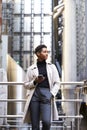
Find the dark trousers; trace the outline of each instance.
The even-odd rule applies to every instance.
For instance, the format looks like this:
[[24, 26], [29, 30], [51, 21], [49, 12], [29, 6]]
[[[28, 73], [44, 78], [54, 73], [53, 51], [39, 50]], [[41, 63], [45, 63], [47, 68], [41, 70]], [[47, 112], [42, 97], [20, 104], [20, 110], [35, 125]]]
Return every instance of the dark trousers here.
[[40, 130], [40, 118], [42, 122], [42, 130], [50, 130], [51, 120], [51, 98], [52, 96], [48, 88], [39, 88], [37, 89], [36, 90], [33, 96], [31, 101], [30, 105], [29, 109], [30, 107], [30, 114], [31, 118], [32, 130]]

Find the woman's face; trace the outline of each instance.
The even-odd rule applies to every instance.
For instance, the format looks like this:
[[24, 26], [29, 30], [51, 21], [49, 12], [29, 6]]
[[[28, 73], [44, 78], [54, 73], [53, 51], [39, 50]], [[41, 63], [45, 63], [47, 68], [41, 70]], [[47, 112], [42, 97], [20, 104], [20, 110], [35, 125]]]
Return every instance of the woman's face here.
[[48, 52], [47, 48], [42, 48], [41, 52], [38, 52], [37, 54], [38, 60], [43, 61], [41, 60], [46, 60], [48, 57]]

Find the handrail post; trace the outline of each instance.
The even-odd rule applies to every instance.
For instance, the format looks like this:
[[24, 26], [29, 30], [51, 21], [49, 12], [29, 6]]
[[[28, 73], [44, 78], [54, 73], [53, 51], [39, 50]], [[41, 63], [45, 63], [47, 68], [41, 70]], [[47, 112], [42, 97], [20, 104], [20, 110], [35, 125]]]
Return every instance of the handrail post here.
[[[75, 123], [76, 127], [76, 130], [80, 130], [80, 121], [78, 117], [75, 122], [76, 124]], [[80, 103], [81, 102], [77, 102], [76, 105], [76, 115], [79, 115]], [[80, 91], [79, 86], [76, 91], [76, 99], [79, 99], [80, 97]]]

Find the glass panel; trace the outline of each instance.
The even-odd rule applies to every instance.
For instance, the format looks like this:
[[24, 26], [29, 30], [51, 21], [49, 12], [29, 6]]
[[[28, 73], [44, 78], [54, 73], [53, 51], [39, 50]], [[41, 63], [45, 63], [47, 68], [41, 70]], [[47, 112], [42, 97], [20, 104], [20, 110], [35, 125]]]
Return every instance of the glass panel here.
[[23, 57], [24, 61], [23, 59], [24, 63], [23, 61], [23, 67], [25, 71], [27, 67], [28, 68], [30, 64], [30, 54], [24, 54]]
[[14, 13], [18, 13], [16, 14], [20, 13], [20, 6], [21, 8], [20, 2], [19, 4], [18, 2], [14, 4]]
[[51, 23], [51, 17], [49, 15], [48, 17], [44, 17], [44, 32], [51, 32], [52, 27], [50, 26], [52, 26]]
[[40, 35], [34, 35], [34, 50], [36, 47], [37, 46], [40, 44]]
[[24, 49], [23, 47], [24, 51], [30, 51], [30, 36], [24, 36]]
[[14, 21], [14, 32], [19, 32], [20, 30], [20, 18], [15, 18]]
[[31, 17], [25, 17], [24, 20], [24, 32], [31, 32]]
[[24, 10], [25, 14], [30, 14], [31, 12], [31, 0], [25, 0], [25, 5], [24, 3], [25, 7], [24, 6], [25, 12]]
[[34, 17], [34, 32], [40, 32], [40, 28], [41, 18], [39, 17]]
[[44, 0], [44, 4], [43, 9], [44, 7], [44, 13], [50, 13], [52, 9], [52, 0]]
[[13, 49], [14, 50], [19, 50], [20, 46], [19, 48], [20, 43], [19, 45], [20, 39], [20, 37], [18, 36], [14, 36], [13, 39], [14, 44]]
[[41, 13], [41, 0], [34, 0], [34, 13], [36, 14]]
[[51, 49], [51, 35], [44, 35], [44, 45], [45, 43], [48, 49], [49, 52]]
[[21, 3], [21, 0], [16, 0], [13, 2], [18, 3], [16, 2]]

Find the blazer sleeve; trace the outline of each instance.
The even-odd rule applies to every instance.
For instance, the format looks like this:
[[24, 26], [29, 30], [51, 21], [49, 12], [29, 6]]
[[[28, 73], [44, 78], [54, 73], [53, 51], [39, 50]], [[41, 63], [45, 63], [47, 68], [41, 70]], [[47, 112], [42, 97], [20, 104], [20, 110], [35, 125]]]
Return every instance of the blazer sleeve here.
[[37, 85], [34, 85], [34, 83], [35, 77], [32, 76], [32, 72], [31, 68], [28, 68], [26, 75], [25, 82], [24, 83], [24, 87], [27, 89], [31, 89], [35, 87]]

